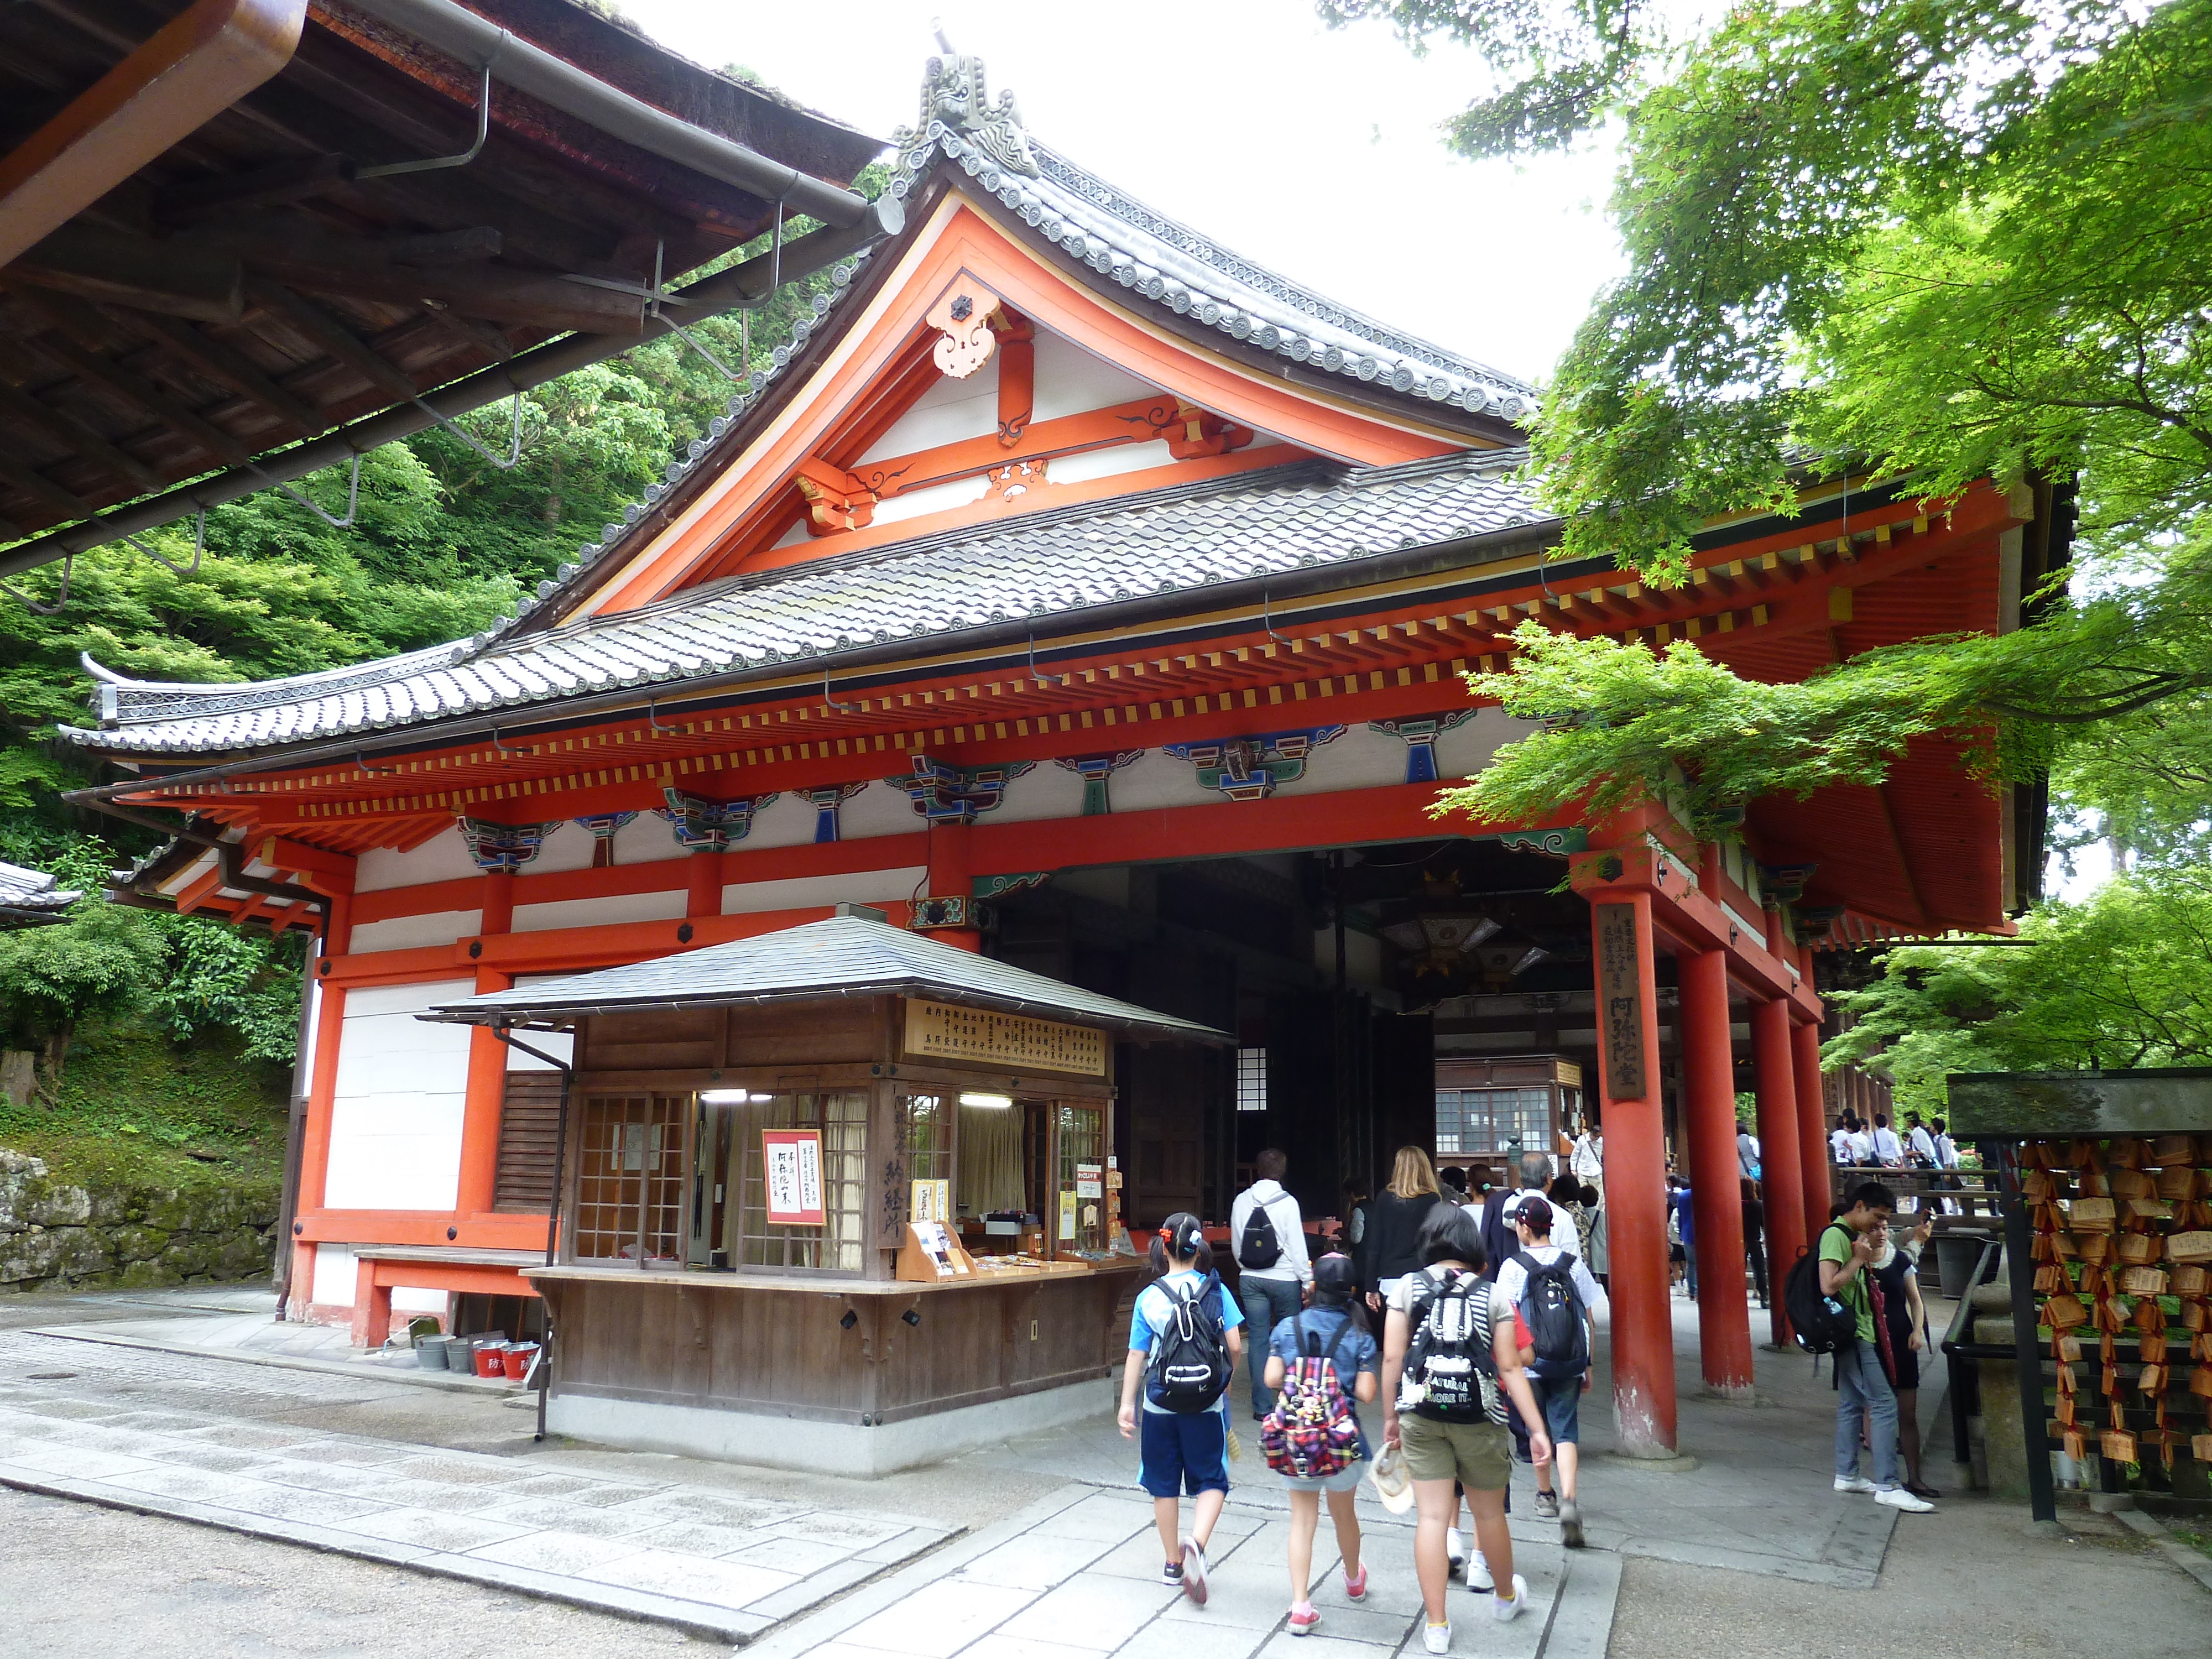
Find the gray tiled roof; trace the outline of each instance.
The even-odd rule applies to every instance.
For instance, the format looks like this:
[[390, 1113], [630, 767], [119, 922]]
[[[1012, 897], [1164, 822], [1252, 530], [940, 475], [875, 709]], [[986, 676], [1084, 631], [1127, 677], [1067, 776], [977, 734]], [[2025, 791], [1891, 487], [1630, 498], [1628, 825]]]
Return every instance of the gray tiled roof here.
[[1521, 452], [1474, 452], [1386, 467], [1362, 468], [1314, 460], [1106, 501], [1050, 509], [981, 529], [955, 530], [690, 590], [647, 607], [510, 639], [478, 651], [464, 642], [349, 669], [253, 684], [149, 684], [106, 678], [99, 690], [103, 730], [64, 730], [75, 742], [99, 750], [147, 755], [217, 752], [423, 724], [456, 714], [524, 707], [571, 696], [836, 656], [902, 639], [931, 640], [1025, 617], [1059, 622], [1104, 605], [1512, 530], [1545, 517], [1523, 487], [1509, 480]]
[[1088, 991], [863, 916], [842, 915], [654, 960], [534, 982], [528, 986], [439, 1004], [421, 1018], [453, 1023], [565, 1023], [580, 1015], [685, 1006], [794, 1000], [834, 995], [902, 994], [1103, 1027], [1134, 1035], [1225, 1043], [1232, 1038], [1212, 1028]]
[[53, 875], [0, 861], [0, 908], [61, 914], [82, 896], [76, 890], [59, 889]]

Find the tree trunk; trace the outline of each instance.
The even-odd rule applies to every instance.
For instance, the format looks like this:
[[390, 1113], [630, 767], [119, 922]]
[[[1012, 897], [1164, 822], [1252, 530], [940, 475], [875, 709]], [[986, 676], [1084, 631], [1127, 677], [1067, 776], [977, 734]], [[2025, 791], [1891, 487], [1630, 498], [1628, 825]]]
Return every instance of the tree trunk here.
[[50, 1109], [58, 1106], [60, 1085], [66, 1054], [73, 1035], [74, 1023], [69, 1022], [60, 1026], [46, 1039], [40, 1052], [38, 1093]]

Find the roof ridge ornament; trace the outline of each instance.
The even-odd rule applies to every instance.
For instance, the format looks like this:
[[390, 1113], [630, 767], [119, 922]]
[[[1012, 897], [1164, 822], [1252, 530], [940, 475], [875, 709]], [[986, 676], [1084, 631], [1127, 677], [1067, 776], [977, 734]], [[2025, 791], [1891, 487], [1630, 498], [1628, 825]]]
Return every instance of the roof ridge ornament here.
[[986, 66], [979, 56], [956, 53], [939, 23], [932, 26], [942, 55], [927, 58], [921, 89], [918, 126], [911, 131], [902, 128], [892, 135], [902, 155], [927, 143], [933, 122], [961, 134], [1009, 170], [1030, 177], [1039, 176], [1014, 94], [1002, 90], [994, 105], [988, 97]]

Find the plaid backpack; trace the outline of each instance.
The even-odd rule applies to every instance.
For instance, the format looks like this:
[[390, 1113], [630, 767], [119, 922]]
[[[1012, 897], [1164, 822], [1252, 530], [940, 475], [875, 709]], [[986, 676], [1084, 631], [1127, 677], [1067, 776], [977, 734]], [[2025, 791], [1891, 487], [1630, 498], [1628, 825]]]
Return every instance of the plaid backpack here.
[[1284, 1384], [1274, 1406], [1261, 1424], [1260, 1441], [1267, 1466], [1280, 1474], [1299, 1479], [1322, 1479], [1339, 1474], [1359, 1458], [1360, 1426], [1339, 1377], [1336, 1355], [1353, 1325], [1348, 1316], [1328, 1353], [1319, 1352], [1316, 1340], [1307, 1334], [1302, 1312], [1294, 1320], [1301, 1354], [1288, 1363]]

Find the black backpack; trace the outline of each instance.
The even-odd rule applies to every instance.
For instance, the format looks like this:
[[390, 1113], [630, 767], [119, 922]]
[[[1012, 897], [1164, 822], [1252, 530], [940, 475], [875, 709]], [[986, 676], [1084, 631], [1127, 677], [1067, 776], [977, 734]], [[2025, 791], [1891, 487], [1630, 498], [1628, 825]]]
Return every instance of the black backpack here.
[[1212, 1408], [1225, 1390], [1231, 1374], [1218, 1276], [1209, 1273], [1204, 1284], [1185, 1290], [1162, 1282], [1157, 1286], [1172, 1304], [1166, 1327], [1158, 1331], [1150, 1364], [1152, 1400], [1171, 1413], [1193, 1413]]
[[1783, 1303], [1797, 1347], [1814, 1356], [1838, 1352], [1856, 1340], [1859, 1324], [1854, 1308], [1821, 1291], [1819, 1259], [1813, 1251], [1802, 1248], [1784, 1283]]
[[1589, 1367], [1584, 1310], [1571, 1276], [1577, 1259], [1564, 1250], [1553, 1263], [1542, 1264], [1524, 1250], [1513, 1257], [1528, 1275], [1519, 1306], [1533, 1336], [1536, 1374], [1549, 1378], [1576, 1378]]
[[1275, 1266], [1281, 1258], [1280, 1243], [1268, 1212], [1267, 1204], [1255, 1200], [1239, 1241], [1237, 1255], [1237, 1264], [1247, 1269], [1266, 1269]]
[[1421, 1416], [1449, 1422], [1506, 1421], [1505, 1407], [1498, 1389], [1492, 1343], [1491, 1282], [1472, 1273], [1447, 1271], [1440, 1278], [1425, 1269], [1419, 1275], [1426, 1284], [1414, 1300], [1409, 1319], [1411, 1333], [1401, 1382], [1401, 1406]]

